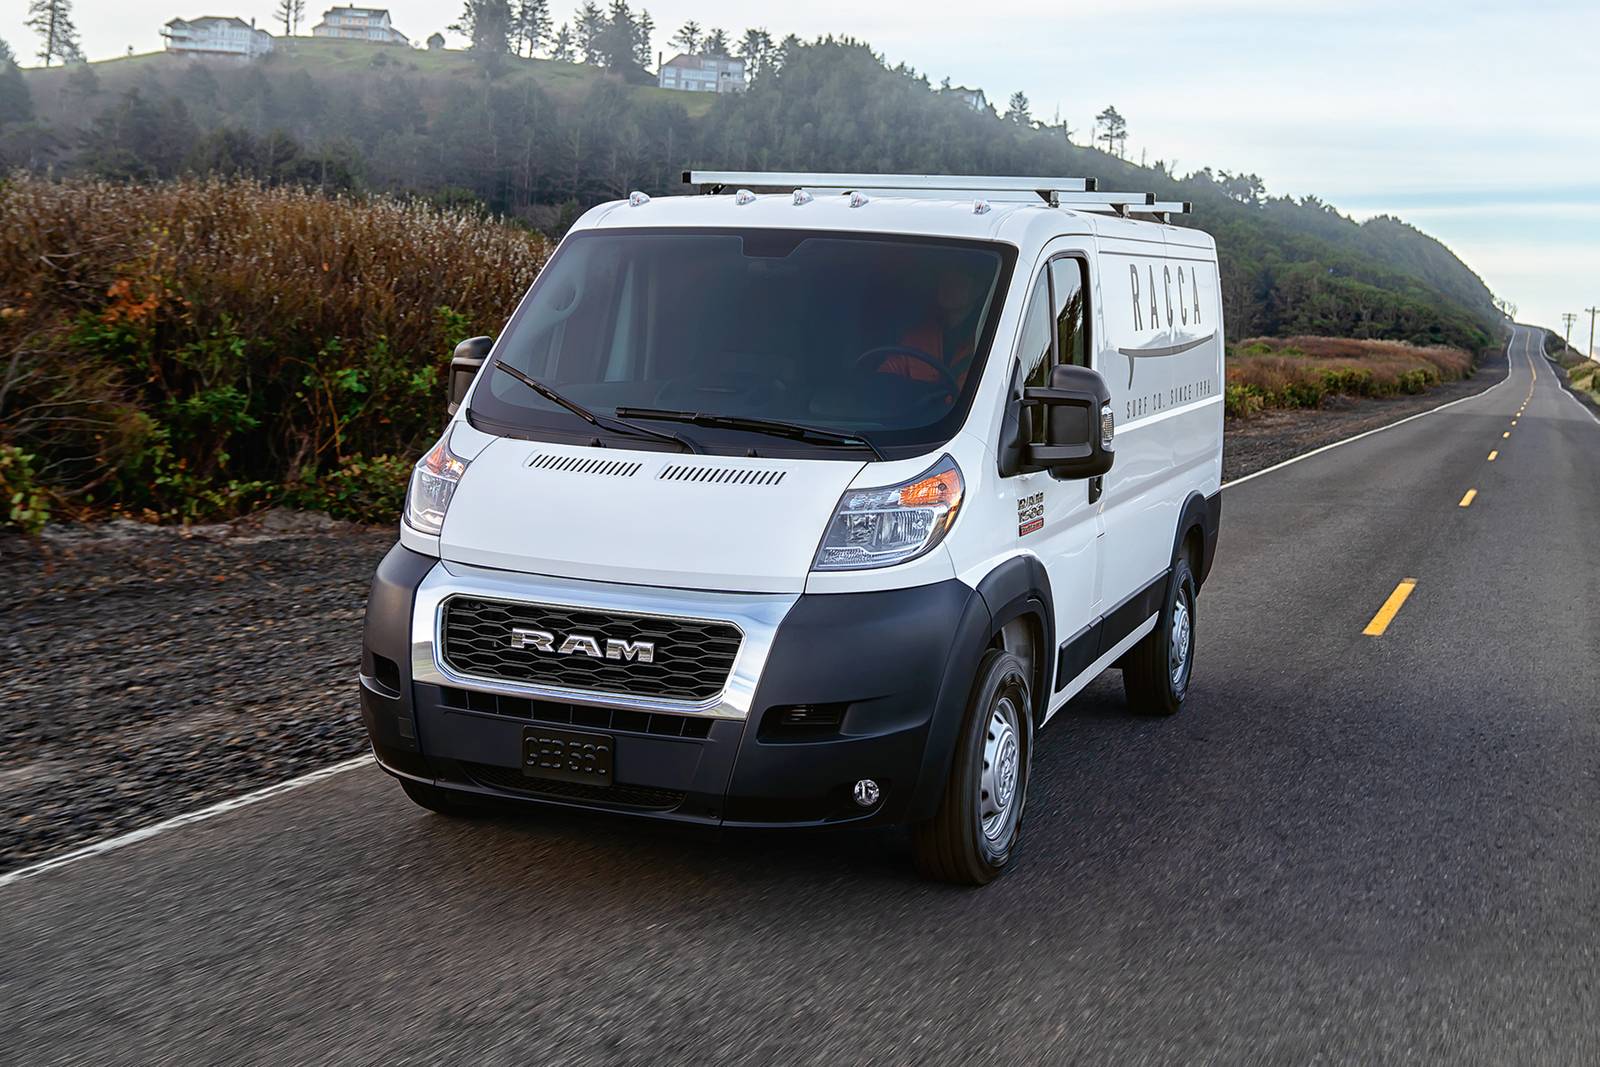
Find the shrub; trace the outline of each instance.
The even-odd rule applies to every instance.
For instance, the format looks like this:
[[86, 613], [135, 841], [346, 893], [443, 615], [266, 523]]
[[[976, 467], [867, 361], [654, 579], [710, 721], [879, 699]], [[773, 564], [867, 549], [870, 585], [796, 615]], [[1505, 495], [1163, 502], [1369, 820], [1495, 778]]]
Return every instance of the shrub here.
[[[1466, 352], [1442, 346], [1418, 346], [1396, 342], [1304, 336], [1285, 338], [1254, 338], [1237, 345], [1229, 356], [1225, 409], [1231, 417], [1245, 416], [1263, 407], [1292, 408], [1319, 407], [1332, 396], [1383, 397], [1422, 392], [1440, 383], [1472, 375], [1472, 359]], [[1259, 397], [1259, 405], [1246, 403], [1245, 396]]]
[[[0, 187], [0, 347], [9, 364], [8, 388], [0, 396], [0, 442], [37, 457], [40, 483], [64, 502], [182, 520], [226, 516], [286, 497], [284, 486], [327, 486], [336, 507], [365, 514], [378, 498], [379, 467], [423, 449], [444, 418], [443, 380], [452, 346], [466, 335], [496, 332], [549, 254], [544, 237], [469, 213], [398, 199], [337, 197], [225, 178], [142, 185], [84, 181], [54, 182], [22, 175]], [[373, 478], [371, 492], [354, 488]]]
[[365, 522], [395, 522], [401, 513], [414, 458], [384, 455], [370, 458], [352, 457], [313, 484], [293, 487], [287, 495], [287, 502], [299, 507], [325, 512], [336, 518]]
[[37, 484], [34, 466], [34, 457], [11, 445], [0, 445], [0, 500], [5, 506], [0, 527], [10, 527], [28, 534], [37, 534], [50, 519], [49, 499]]

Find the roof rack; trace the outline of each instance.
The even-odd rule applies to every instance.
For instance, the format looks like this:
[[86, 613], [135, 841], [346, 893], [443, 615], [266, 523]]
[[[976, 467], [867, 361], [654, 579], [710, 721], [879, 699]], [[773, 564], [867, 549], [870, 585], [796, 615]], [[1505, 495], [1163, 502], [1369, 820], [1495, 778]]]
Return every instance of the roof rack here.
[[683, 171], [682, 183], [697, 186], [703, 194], [718, 194], [730, 189], [808, 190], [822, 192], [855, 193], [884, 197], [925, 197], [942, 193], [966, 193], [982, 199], [1013, 200], [1036, 196], [1050, 206], [1111, 212], [1119, 216], [1148, 215], [1167, 223], [1172, 215], [1191, 213], [1191, 203], [1178, 201], [1159, 201], [1150, 193], [1099, 192], [1096, 178], [1017, 176], [731, 171]]

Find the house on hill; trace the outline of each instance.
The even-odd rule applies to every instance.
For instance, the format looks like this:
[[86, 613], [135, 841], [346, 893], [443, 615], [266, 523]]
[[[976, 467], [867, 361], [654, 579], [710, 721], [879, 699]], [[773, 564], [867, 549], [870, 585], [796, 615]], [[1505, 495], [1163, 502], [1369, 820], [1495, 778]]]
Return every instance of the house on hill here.
[[689, 91], [726, 93], [745, 91], [748, 87], [743, 60], [723, 56], [681, 55], [659, 66], [658, 82], [659, 88]]
[[390, 14], [387, 9], [364, 8], [348, 5], [331, 8], [324, 13], [322, 21], [312, 28], [313, 37], [366, 41], [374, 43], [409, 45], [409, 40], [405, 35], [393, 27]]
[[167, 52], [185, 55], [250, 59], [265, 55], [273, 49], [274, 39], [270, 33], [256, 28], [253, 20], [248, 22], [236, 17], [206, 16], [188, 20], [176, 17], [164, 25], [161, 31]]
[[443, 49], [446, 42], [444, 37], [440, 32], [435, 32], [426, 39], [427, 50], [432, 51], [439, 51]]
[[966, 104], [971, 110], [980, 112], [987, 110], [989, 106], [984, 91], [963, 86], [947, 86], [939, 90], [941, 95], [952, 96]]

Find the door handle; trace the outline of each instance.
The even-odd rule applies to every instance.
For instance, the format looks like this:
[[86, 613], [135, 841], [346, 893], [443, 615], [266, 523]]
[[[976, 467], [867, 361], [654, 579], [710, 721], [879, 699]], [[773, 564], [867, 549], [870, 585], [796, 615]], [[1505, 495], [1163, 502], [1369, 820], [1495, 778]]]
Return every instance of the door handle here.
[[1103, 493], [1103, 476], [1095, 476], [1089, 479], [1088, 486], [1088, 502], [1092, 504], [1096, 503], [1101, 497]]

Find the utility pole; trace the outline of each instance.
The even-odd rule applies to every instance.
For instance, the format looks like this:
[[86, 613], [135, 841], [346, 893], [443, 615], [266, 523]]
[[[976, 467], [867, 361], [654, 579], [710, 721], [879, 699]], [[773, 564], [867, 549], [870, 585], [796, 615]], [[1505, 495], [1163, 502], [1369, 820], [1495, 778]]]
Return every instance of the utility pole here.
[[1585, 354], [1587, 358], [1594, 359], [1595, 321], [1596, 315], [1600, 313], [1600, 307], [1592, 307], [1583, 310], [1591, 315], [1591, 326], [1589, 346]]
[[1562, 317], [1566, 330], [1565, 340], [1567, 348], [1570, 348], [1570, 332], [1577, 318], [1576, 313], [1562, 313]]

